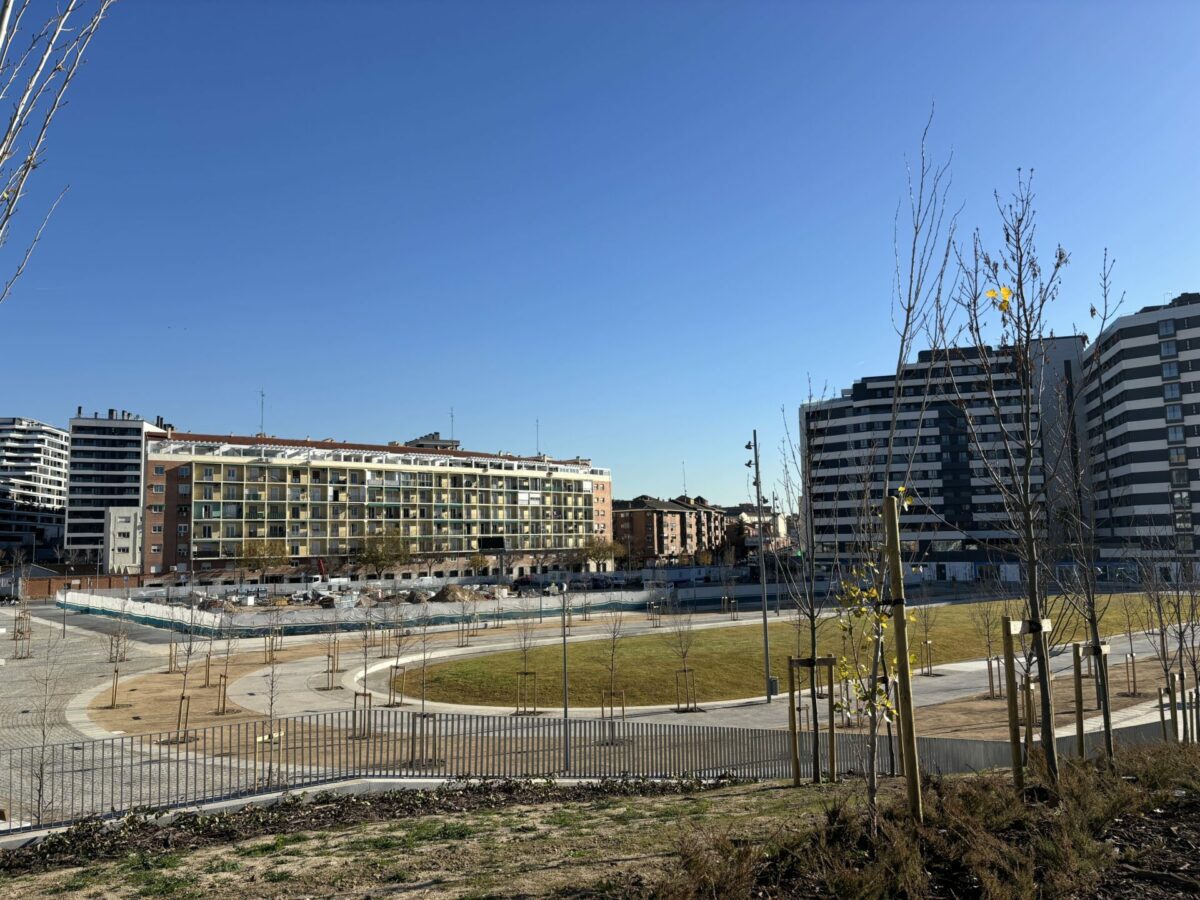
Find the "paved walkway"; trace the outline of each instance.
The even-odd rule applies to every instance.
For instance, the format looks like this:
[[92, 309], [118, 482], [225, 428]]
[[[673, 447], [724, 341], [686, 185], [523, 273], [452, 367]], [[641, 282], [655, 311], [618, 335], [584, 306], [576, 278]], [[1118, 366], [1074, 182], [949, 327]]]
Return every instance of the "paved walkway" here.
[[[109, 633], [117, 628], [116, 622], [104, 623], [104, 628], [95, 628], [94, 617], [68, 613], [66, 618], [51, 606], [30, 606], [32, 629], [29, 659], [14, 659], [16, 642], [12, 640], [17, 612], [15, 606], [0, 609], [0, 625], [7, 632], [0, 636], [0, 656], [5, 661], [0, 673], [4, 689], [0, 691], [0, 748], [40, 745], [43, 740], [42, 713], [45, 709], [45, 743], [66, 742], [89, 736], [107, 736], [108, 732], [88, 733], [78, 728], [79, 718], [71, 714], [82, 694], [90, 696], [111, 683], [113, 665], [108, 662]], [[128, 660], [120, 664], [122, 676], [143, 673], [162, 665], [168, 650], [155, 640], [157, 630], [129, 625]]]
[[[46, 739], [50, 744], [112, 735], [90, 721], [86, 711], [91, 699], [109, 685], [113, 666], [107, 661], [109, 634], [119, 626], [113, 619], [68, 612], [64, 639], [62, 611], [49, 606], [31, 607], [33, 627], [32, 659], [12, 660], [14, 645], [11, 639], [16, 610], [10, 607], [0, 610], [0, 626], [9, 629], [0, 639], [0, 653], [6, 663], [0, 672], [5, 687], [0, 693], [0, 748], [41, 744], [40, 708], [46, 707]], [[342, 636], [341, 666], [336, 689], [329, 692], [323, 654], [277, 666], [273, 704], [269, 669], [261, 669], [232, 683], [229, 691], [232, 702], [263, 714], [292, 715], [352, 708], [355, 690], [362, 690], [363, 661], [355, 633]], [[787, 704], [778, 697], [770, 704], [762, 697], [703, 704], [703, 712], [681, 715], [668, 706], [631, 708], [628, 716], [642, 721], [764, 728], [787, 727]], [[980, 695], [987, 687], [986, 662], [978, 660], [936, 666], [937, 677], [915, 677], [914, 698], [919, 707]], [[162, 667], [167, 653], [167, 633], [160, 629], [129, 624], [129, 659], [121, 665], [122, 678]], [[440, 645], [429, 651], [428, 660], [436, 661], [517, 649], [516, 628], [510, 625], [500, 629], [483, 628], [466, 649], [445, 645], [455, 628], [441, 629]], [[367, 684], [377, 706], [387, 701], [387, 678], [394, 658], [380, 659], [378, 648], [371, 648], [367, 660]], [[758, 612], [743, 612], [736, 622], [721, 613], [695, 615], [695, 629], [762, 626]], [[1157, 704], [1152, 701], [1114, 713], [1114, 725], [1158, 721]], [[577, 614], [568, 643], [600, 639], [604, 630], [603, 615], [584, 623]], [[512, 708], [428, 703], [427, 711], [509, 716]], [[642, 613], [627, 613], [624, 633], [628, 636], [661, 632]], [[548, 608], [545, 629], [539, 633], [534, 645], [558, 645], [562, 637], [554, 630], [555, 616]], [[1120, 681], [1118, 660], [1128, 645], [1123, 638], [1114, 641], [1113, 676]], [[1055, 657], [1054, 672], [1070, 676], [1070, 652]], [[1148, 639], [1135, 638], [1135, 650], [1143, 660], [1154, 655]], [[286, 638], [288, 645], [323, 643], [323, 635]], [[599, 708], [571, 708], [571, 717], [599, 717]], [[408, 652], [400, 661], [410, 667], [421, 662], [419, 652]], [[1088, 730], [1100, 729], [1098, 716], [1087, 722]], [[788, 621], [771, 613], [770, 622]], [[561, 714], [561, 710], [546, 709], [546, 715]]]
[[[355, 692], [362, 690], [364, 661], [353, 649], [357, 644], [353, 639], [344, 641], [336, 690], [328, 691], [325, 657], [305, 659], [279, 666], [276, 673], [275, 715], [292, 715], [352, 708]], [[678, 714], [672, 706], [635, 707], [627, 710], [627, 717], [650, 722], [715, 725], [752, 728], [785, 728], [788, 715], [786, 698], [778, 697], [769, 704], [764, 697], [705, 703], [699, 713]], [[980, 659], [935, 666], [935, 676], [914, 676], [914, 700], [917, 706], [927, 706], [979, 696], [987, 691], [987, 662]], [[440, 647], [428, 653], [428, 663], [518, 649], [514, 627], [497, 630], [485, 629], [469, 647]], [[230, 697], [242, 707], [268, 712], [267, 672], [259, 672], [238, 680], [230, 688]], [[377, 707], [388, 701], [387, 681], [394, 658], [378, 659], [378, 649], [371, 650], [365, 665], [367, 686]], [[481, 715], [511, 715], [512, 707], [425, 702], [424, 711]], [[1156, 699], [1113, 713], [1114, 726], [1139, 724], [1159, 720]], [[726, 615], [696, 616], [696, 629], [761, 626], [761, 619], [743, 614], [738, 621], [730, 621]], [[567, 643], [602, 639], [603, 625], [594, 619], [592, 623], [576, 623]], [[1073, 664], [1069, 650], [1055, 656], [1051, 667], [1057, 676], [1070, 677]], [[1117, 657], [1109, 662], [1114, 680], [1121, 678], [1118, 663], [1128, 644], [1123, 638], [1112, 643]], [[639, 621], [627, 624], [626, 635], [660, 632], [639, 615]], [[1153, 657], [1153, 649], [1148, 639], [1138, 636], [1133, 643], [1140, 660]], [[571, 707], [570, 717], [597, 718], [602, 714], [599, 708]], [[420, 665], [420, 653], [409, 651], [399, 661], [410, 668]], [[561, 635], [538, 636], [535, 646], [560, 645]], [[1103, 726], [1097, 714], [1085, 721], [1085, 730], [1098, 731]], [[406, 709], [422, 708], [419, 699], [413, 699], [410, 692]], [[545, 715], [562, 715], [561, 707], [544, 709]], [[1084, 687], [1095, 696], [1091, 681]], [[998, 722], [1003, 720], [1003, 710], [998, 711]], [[785, 673], [776, 673], [785, 684]]]

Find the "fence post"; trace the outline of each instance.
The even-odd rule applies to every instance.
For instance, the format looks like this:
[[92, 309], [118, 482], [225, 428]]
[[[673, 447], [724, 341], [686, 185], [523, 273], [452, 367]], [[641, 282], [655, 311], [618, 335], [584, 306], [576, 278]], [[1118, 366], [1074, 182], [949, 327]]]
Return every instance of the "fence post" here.
[[1084, 713], [1082, 675], [1082, 659], [1080, 643], [1076, 642], [1072, 644], [1073, 661], [1074, 693], [1076, 728], [1076, 742], [1078, 755], [1081, 759], [1085, 756], [1084, 733]]
[[1007, 702], [1010, 747], [1014, 784], [1018, 792], [1023, 794], [1024, 785], [1019, 720], [1017, 701], [1018, 696], [1015, 669], [1015, 658], [1011, 616], [1002, 616], [1003, 650], [1005, 665], [1005, 691]]
[[1178, 720], [1176, 697], [1176, 674], [1172, 672], [1169, 676], [1167, 692], [1168, 696], [1171, 725], [1171, 739], [1173, 743], [1178, 743], [1180, 739], [1180, 732]]
[[801, 780], [799, 757], [796, 704], [795, 657], [788, 657], [788, 664], [789, 728], [789, 744], [793, 781], [793, 786], [799, 787]]
[[1163, 687], [1158, 687], [1158, 707], [1160, 715], [1160, 722], [1162, 737], [1164, 743], [1168, 742], [1168, 734], [1166, 720], [1166, 712], [1164, 708], [1165, 693]]
[[923, 822], [923, 813], [915, 729], [905, 603], [905, 588], [901, 566], [900, 543], [898, 519], [899, 511], [897, 497], [891, 496], [884, 498], [885, 542], [891, 581], [890, 590], [895, 634], [899, 690], [898, 702], [901, 730], [902, 755], [910, 813], [917, 822]]

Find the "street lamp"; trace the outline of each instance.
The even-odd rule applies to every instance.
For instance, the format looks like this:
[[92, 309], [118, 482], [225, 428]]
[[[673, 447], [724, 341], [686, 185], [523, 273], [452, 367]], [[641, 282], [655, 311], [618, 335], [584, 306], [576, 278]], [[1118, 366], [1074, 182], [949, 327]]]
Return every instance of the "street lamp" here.
[[767, 702], [772, 702], [772, 683], [770, 666], [766, 578], [765, 569], [764, 531], [762, 501], [760, 458], [756, 428], [752, 436], [752, 440], [746, 443], [745, 450], [753, 450], [753, 458], [745, 463], [746, 467], [753, 469], [758, 523], [758, 564], [760, 578], [763, 636], [765, 694]]

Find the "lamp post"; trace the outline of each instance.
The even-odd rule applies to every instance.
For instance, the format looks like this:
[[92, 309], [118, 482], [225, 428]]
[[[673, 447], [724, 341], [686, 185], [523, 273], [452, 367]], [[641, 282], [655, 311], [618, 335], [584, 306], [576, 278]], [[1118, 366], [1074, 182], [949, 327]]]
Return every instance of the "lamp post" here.
[[768, 616], [768, 608], [765, 567], [764, 530], [760, 460], [756, 428], [752, 436], [752, 440], [745, 445], [745, 450], [753, 450], [753, 458], [745, 463], [746, 467], [753, 469], [758, 523], [758, 563], [760, 578], [763, 636], [765, 694], [768, 703], [772, 702], [771, 677], [769, 649]]

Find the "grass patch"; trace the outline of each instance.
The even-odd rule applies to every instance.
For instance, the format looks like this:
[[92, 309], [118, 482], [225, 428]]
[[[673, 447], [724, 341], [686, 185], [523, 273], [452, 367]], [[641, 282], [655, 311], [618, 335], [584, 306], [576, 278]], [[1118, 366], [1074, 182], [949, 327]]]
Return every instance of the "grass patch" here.
[[216, 874], [236, 872], [243, 868], [243, 864], [235, 860], [218, 859], [209, 863], [203, 870], [205, 874]]
[[463, 840], [475, 834], [477, 829], [461, 823], [433, 821], [424, 821], [405, 827], [401, 833], [395, 825], [388, 826], [387, 833], [351, 840], [344, 845], [343, 849], [355, 853], [373, 853], [404, 849], [411, 849], [423, 843]]
[[[696, 631], [688, 666], [695, 670], [697, 696], [701, 702], [755, 696], [762, 693], [762, 629], [748, 626]], [[515, 702], [517, 675], [522, 666], [520, 652], [510, 651], [432, 665], [427, 669], [427, 698], [431, 701], [509, 706]], [[664, 627], [661, 633], [627, 637], [620, 642], [618, 653], [618, 687], [624, 690], [626, 703], [632, 706], [675, 703], [675, 671], [681, 666], [668, 647], [669, 629]], [[985, 657], [986, 644], [972, 620], [971, 608], [979, 604], [957, 604], [938, 608], [930, 636], [935, 664]], [[606, 641], [599, 640], [569, 645], [569, 689], [571, 703], [589, 707], [599, 706], [608, 684]], [[561, 702], [561, 647], [544, 645], [529, 651], [529, 670], [537, 672], [538, 704], [547, 707]], [[788, 656], [807, 655], [806, 638], [786, 614], [769, 626], [773, 672], [786, 672]], [[1110, 636], [1124, 632], [1123, 608], [1130, 596], [1114, 594], [1102, 620], [1102, 630]], [[1066, 625], [1065, 641], [1083, 635], [1082, 621], [1065, 603], [1051, 601], [1050, 614]], [[832, 623], [825, 624], [819, 642], [819, 653], [843, 656], [841, 633]], [[1002, 601], [985, 601], [997, 606], [993, 652], [999, 651], [999, 616], [1003, 614]], [[910, 642], [924, 639], [917, 625], [910, 625]]]
[[290, 853], [283, 853], [289, 846], [309, 841], [311, 837], [306, 834], [282, 834], [276, 836], [270, 841], [236, 848], [235, 852], [240, 856], [250, 858], [269, 856], [278, 853], [285, 855], [301, 855], [294, 852]]

